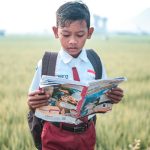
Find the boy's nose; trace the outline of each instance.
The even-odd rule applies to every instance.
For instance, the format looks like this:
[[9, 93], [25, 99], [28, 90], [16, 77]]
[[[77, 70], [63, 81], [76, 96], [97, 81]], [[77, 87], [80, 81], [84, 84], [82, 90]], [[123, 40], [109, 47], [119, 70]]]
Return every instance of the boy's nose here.
[[73, 36], [71, 39], [70, 37], [69, 44], [76, 44], [77, 42], [77, 41]]

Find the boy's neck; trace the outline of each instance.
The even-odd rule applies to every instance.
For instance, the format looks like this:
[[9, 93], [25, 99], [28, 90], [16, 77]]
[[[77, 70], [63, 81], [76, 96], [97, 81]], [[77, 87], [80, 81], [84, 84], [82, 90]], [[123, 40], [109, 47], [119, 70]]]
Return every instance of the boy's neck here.
[[77, 54], [72, 56], [73, 55], [70, 55], [74, 58], [77, 58], [80, 54], [82, 50]]

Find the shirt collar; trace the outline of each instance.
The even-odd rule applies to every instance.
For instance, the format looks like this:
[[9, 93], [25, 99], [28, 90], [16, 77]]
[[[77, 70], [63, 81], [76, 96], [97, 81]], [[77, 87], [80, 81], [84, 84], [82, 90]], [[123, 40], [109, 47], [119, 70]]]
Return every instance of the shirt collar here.
[[[59, 54], [61, 58], [65, 64], [71, 62], [71, 60], [76, 59], [76, 58], [74, 58], [65, 51], [66, 50], [61, 49], [59, 52]], [[79, 59], [83, 61], [88, 62], [87, 54], [85, 49], [82, 49], [82, 50], [80, 54], [77, 58]]]

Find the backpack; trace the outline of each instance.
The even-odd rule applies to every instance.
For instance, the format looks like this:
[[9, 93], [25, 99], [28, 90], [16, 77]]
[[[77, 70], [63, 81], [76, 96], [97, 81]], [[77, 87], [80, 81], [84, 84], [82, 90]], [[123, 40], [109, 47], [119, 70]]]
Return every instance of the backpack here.
[[[41, 137], [42, 130], [43, 126], [44, 120], [41, 119], [36, 117], [34, 114], [34, 111], [30, 110], [28, 114], [28, 122], [29, 126], [34, 142], [35, 145], [38, 150], [42, 150]], [[42, 75], [49, 75], [54, 76], [55, 74], [55, 69], [57, 57], [58, 53], [54, 52], [45, 52], [45, 53], [42, 59]], [[87, 52], [87, 56], [93, 66], [94, 69], [96, 73], [96, 75], [95, 79], [101, 79], [102, 75], [102, 64], [100, 58], [94, 50], [90, 49], [85, 52]], [[94, 121], [96, 124], [96, 117], [95, 115]]]

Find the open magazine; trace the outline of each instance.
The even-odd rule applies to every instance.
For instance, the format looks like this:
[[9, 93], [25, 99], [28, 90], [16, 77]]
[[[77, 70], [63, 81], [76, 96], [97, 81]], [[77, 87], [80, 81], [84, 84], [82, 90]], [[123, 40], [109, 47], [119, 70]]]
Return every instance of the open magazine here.
[[126, 78], [124, 77], [119, 77], [110, 79], [102, 80], [103, 79], [95, 80], [91, 81], [87, 83], [83, 82], [70, 80], [61, 78], [54, 76], [49, 76], [43, 75], [40, 82], [40, 89], [44, 89], [45, 92], [50, 94], [51, 95], [52, 95], [49, 100], [49, 104], [48, 106], [44, 106], [36, 109], [35, 114], [38, 117], [44, 120], [55, 122], [60, 122], [73, 123], [77, 124], [81, 122], [82, 118], [89, 115], [96, 113], [105, 113], [111, 110], [113, 105], [111, 101], [105, 94], [108, 90], [110, 90], [115, 87], [122, 82], [126, 80]]

